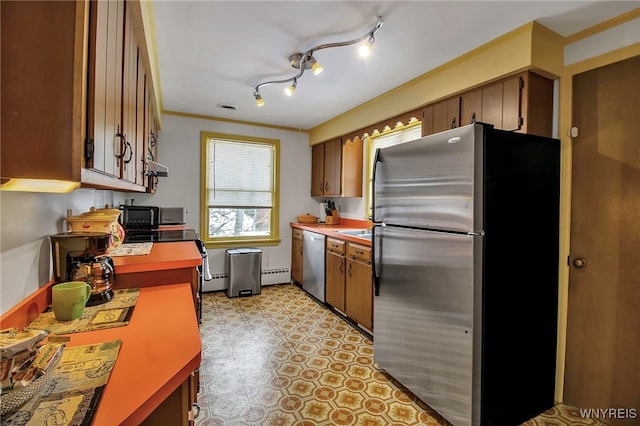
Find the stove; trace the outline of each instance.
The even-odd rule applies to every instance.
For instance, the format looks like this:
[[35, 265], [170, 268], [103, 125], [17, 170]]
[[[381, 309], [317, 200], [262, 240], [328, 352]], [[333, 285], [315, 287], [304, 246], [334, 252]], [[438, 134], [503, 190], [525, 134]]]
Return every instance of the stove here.
[[152, 242], [156, 243], [186, 241], [199, 241], [200, 239], [197, 233], [193, 229], [173, 230], [151, 229], [128, 229], [125, 233], [124, 243], [131, 243]]

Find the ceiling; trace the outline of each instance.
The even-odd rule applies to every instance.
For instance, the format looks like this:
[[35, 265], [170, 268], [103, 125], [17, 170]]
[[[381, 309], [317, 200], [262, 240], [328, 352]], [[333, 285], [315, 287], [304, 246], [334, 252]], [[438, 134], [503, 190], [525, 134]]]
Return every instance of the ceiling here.
[[[382, 94], [481, 45], [534, 20], [563, 36], [567, 36], [638, 7], [640, 2], [635, 1], [179, 1], [155, 0], [154, 5], [162, 110], [301, 129], [309, 129]], [[356, 45], [318, 50], [313, 55], [325, 70], [319, 76], [307, 71], [300, 79], [293, 97], [284, 96], [284, 84], [267, 85], [259, 90], [266, 104], [257, 108], [253, 94], [255, 86], [261, 82], [292, 77], [298, 71], [289, 65], [288, 58], [292, 53], [305, 51], [316, 45], [355, 39], [367, 33], [376, 25], [377, 16], [381, 16], [385, 24], [376, 34], [372, 54], [366, 59], [358, 57]], [[220, 107], [220, 105], [233, 106], [235, 110]]]

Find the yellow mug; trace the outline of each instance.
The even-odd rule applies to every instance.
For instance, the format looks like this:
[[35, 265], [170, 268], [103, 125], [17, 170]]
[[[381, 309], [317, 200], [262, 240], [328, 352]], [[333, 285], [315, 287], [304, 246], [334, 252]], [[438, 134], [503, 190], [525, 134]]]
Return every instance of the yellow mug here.
[[52, 302], [55, 318], [60, 321], [70, 321], [81, 317], [87, 302], [91, 294], [92, 288], [88, 283], [81, 281], [71, 281], [57, 284], [52, 287]]

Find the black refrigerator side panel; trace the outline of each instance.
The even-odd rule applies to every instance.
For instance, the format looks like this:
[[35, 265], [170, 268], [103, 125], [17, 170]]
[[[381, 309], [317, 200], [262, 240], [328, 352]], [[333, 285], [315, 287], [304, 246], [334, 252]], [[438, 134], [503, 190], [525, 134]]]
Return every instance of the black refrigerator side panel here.
[[482, 425], [506, 426], [520, 424], [554, 405], [557, 329], [559, 234], [560, 141], [552, 139], [491, 129], [486, 131], [484, 145], [485, 176], [484, 181], [484, 258], [482, 374]]

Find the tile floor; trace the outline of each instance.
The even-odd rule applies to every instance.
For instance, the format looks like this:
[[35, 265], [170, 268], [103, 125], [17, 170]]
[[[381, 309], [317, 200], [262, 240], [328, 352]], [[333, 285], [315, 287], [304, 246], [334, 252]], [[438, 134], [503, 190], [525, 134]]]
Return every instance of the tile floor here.
[[[293, 284], [263, 287], [262, 294], [244, 298], [227, 298], [224, 292], [207, 293], [203, 295], [201, 386], [197, 401], [201, 409], [196, 426], [215, 425], [267, 425], [290, 426], [351, 425], [381, 426], [402, 425], [449, 425], [446, 421], [374, 366], [371, 339], [307, 295]], [[581, 420], [573, 407], [559, 405], [524, 424], [528, 426], [559, 425], [601, 425], [597, 422]]]

